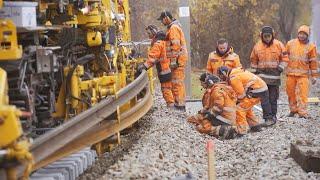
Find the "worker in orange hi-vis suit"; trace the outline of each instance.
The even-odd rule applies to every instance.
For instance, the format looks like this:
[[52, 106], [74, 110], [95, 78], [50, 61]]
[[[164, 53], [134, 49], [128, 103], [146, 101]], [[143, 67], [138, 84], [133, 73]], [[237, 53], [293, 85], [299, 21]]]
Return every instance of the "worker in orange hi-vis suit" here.
[[[269, 97], [268, 88], [265, 82], [261, 78], [254, 74], [241, 68], [230, 69], [225, 66], [223, 66], [218, 69], [218, 73], [221, 79], [228, 82], [228, 83], [234, 90], [237, 94], [238, 101], [236, 114], [238, 131], [241, 134], [246, 134], [250, 129], [254, 131], [260, 130], [260, 126], [267, 126], [271, 125], [275, 123], [272, 115], [271, 106], [269, 101]], [[252, 110], [253, 106], [259, 103], [260, 101], [263, 112], [263, 118], [265, 119], [265, 123], [261, 122], [254, 114]]]
[[286, 89], [288, 96], [290, 111], [289, 117], [293, 117], [296, 113], [302, 118], [308, 118], [307, 105], [308, 96], [309, 88], [309, 79], [311, 76], [311, 83], [314, 84], [316, 83], [316, 79], [319, 75], [318, 68], [317, 56], [316, 47], [313, 43], [309, 42], [310, 30], [309, 26], [303, 25], [298, 30], [298, 38], [292, 40], [287, 43], [286, 48], [289, 55], [289, 62], [286, 70], [287, 76]]
[[236, 129], [236, 94], [230, 86], [223, 82], [220, 82], [220, 78], [218, 76], [204, 73], [201, 79], [202, 81], [205, 76], [204, 82], [202, 84], [207, 90], [204, 96], [203, 102], [204, 106], [195, 117], [187, 119], [188, 121], [197, 125], [197, 130], [201, 133], [212, 135], [223, 139], [227, 139], [234, 138], [237, 134]]
[[175, 19], [173, 17], [171, 13], [167, 11], [163, 11], [158, 19], [167, 27], [167, 34], [166, 38], [167, 44], [167, 56], [170, 60], [171, 64], [170, 65], [172, 72], [172, 92], [175, 99], [175, 105], [176, 109], [180, 110], [185, 111], [185, 99], [186, 97], [184, 81], [185, 77], [185, 67], [187, 62], [188, 56], [186, 42], [183, 31], [182, 31], [180, 23]]
[[161, 84], [161, 90], [164, 98], [169, 108], [173, 108], [174, 106], [174, 98], [172, 94], [172, 86], [171, 82], [172, 78], [172, 73], [170, 67], [170, 60], [167, 58], [166, 53], [166, 35], [163, 31], [159, 31], [157, 27], [153, 25], [149, 25], [146, 29], [150, 39], [152, 39], [151, 46], [151, 47], [148, 53], [148, 58], [145, 63], [138, 66], [138, 73], [141, 73], [143, 69], [147, 70], [148, 69], [155, 65], [157, 70], [159, 80]]
[[205, 91], [202, 98], [202, 106], [203, 106], [201, 110], [195, 115], [189, 116], [187, 119], [188, 122], [194, 124], [194, 125], [198, 125], [201, 124], [202, 120], [204, 120], [204, 112], [208, 111], [210, 107], [211, 86], [212, 86], [209, 82], [208, 78], [206, 77], [210, 74], [206, 73], [202, 73], [199, 79], [201, 83], [201, 85], [205, 90]]
[[288, 54], [283, 43], [276, 39], [275, 38], [275, 33], [272, 27], [268, 26], [264, 26], [261, 31], [260, 35], [262, 39], [258, 42], [257, 42], [252, 51], [250, 56], [251, 64], [251, 68], [256, 71], [254, 73], [264, 80], [268, 86], [270, 102], [273, 116], [275, 120], [277, 119], [276, 114], [277, 116], [277, 101], [279, 97], [279, 87], [281, 83], [281, 74], [286, 66], [289, 60], [288, 58]]
[[235, 53], [233, 52], [233, 48], [231, 47], [226, 39], [225, 39], [222, 38], [217, 41], [217, 46], [215, 51], [210, 53], [208, 58], [207, 65], [207, 72], [213, 74], [217, 75], [217, 69], [222, 66], [227, 66], [227, 67], [232, 69], [233, 68], [242, 67], [239, 56]]

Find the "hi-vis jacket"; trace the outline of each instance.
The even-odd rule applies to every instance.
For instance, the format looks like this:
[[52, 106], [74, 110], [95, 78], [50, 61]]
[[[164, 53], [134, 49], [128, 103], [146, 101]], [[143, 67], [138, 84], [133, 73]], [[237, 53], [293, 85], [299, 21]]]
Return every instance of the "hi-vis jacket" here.
[[313, 77], [317, 77], [319, 76], [318, 67], [317, 54], [316, 50], [316, 46], [312, 43], [303, 44], [297, 39], [293, 39], [287, 43], [286, 48], [288, 52], [289, 56], [289, 62], [287, 68], [287, 75], [300, 76], [308, 77], [310, 75]]
[[242, 67], [239, 56], [235, 53], [233, 52], [233, 48], [229, 48], [231, 49], [223, 56], [219, 56], [216, 52], [216, 51], [210, 53], [208, 58], [207, 65], [207, 72], [212, 74], [217, 75], [217, 69], [222, 66], [226, 66], [231, 69], [233, 68]]
[[167, 37], [167, 47], [166, 45], [167, 51], [167, 56], [170, 60], [172, 65], [172, 67], [177, 66], [184, 67], [186, 64], [187, 59], [188, 55], [185, 37], [183, 32], [181, 28], [181, 26], [177, 20], [174, 20], [169, 26], [168, 24]]
[[156, 65], [160, 82], [161, 83], [171, 81], [172, 73], [171, 74], [170, 64], [170, 60], [167, 58], [166, 53], [166, 42], [161, 40], [156, 40], [156, 41], [152, 43], [152, 47], [150, 49], [148, 53], [148, 58], [144, 65], [148, 68], [153, 67], [151, 66]]
[[288, 61], [289, 61], [288, 56], [288, 54], [283, 44], [279, 41], [275, 39], [274, 39], [272, 44], [269, 46], [264, 43], [260, 40], [254, 47], [251, 54], [250, 58], [251, 62], [251, 67], [256, 70], [256, 74], [264, 80], [267, 84], [272, 85], [280, 85], [281, 79], [280, 75], [281, 73], [287, 65]]
[[225, 83], [216, 83], [211, 89], [211, 95], [210, 102], [212, 103], [211, 110], [213, 114], [217, 114], [216, 118], [221, 121], [226, 123], [230, 125], [236, 125], [236, 106], [237, 96], [234, 90], [229, 86]]
[[253, 93], [258, 93], [263, 92], [268, 90], [268, 88], [266, 84], [261, 78], [254, 74], [241, 68], [235, 68], [237, 69], [232, 69], [229, 74], [229, 77], [228, 82], [237, 94], [238, 99], [242, 99], [246, 97], [248, 92]]

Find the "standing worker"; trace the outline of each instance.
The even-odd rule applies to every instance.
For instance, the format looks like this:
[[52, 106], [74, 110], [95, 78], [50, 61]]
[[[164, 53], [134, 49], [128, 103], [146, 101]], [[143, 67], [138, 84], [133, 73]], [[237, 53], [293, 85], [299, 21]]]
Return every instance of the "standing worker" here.
[[268, 88], [265, 82], [261, 78], [254, 74], [241, 68], [231, 69], [225, 66], [223, 66], [218, 69], [218, 73], [221, 79], [227, 82], [234, 90], [237, 94], [238, 101], [236, 114], [237, 116], [237, 122], [240, 134], [246, 134], [250, 128], [253, 130], [259, 130], [263, 123], [256, 117], [252, 109], [254, 105], [257, 105], [260, 101], [263, 112], [263, 117], [265, 120], [265, 125], [271, 125], [275, 123], [272, 115], [271, 106], [269, 102], [269, 97]]
[[151, 43], [151, 47], [148, 53], [148, 57], [147, 61], [143, 64], [139, 65], [138, 68], [137, 72], [141, 74], [142, 70], [146, 70], [150, 68], [155, 65], [156, 65], [156, 67], [160, 83], [161, 83], [161, 90], [168, 107], [173, 108], [174, 106], [174, 98], [171, 91], [172, 87], [171, 83], [172, 75], [170, 67], [170, 60], [167, 58], [166, 53], [166, 35], [163, 31], [159, 31], [157, 27], [153, 25], [149, 25], [146, 29], [147, 32], [149, 37], [152, 41]]
[[310, 33], [310, 29], [307, 25], [302, 25], [298, 30], [298, 38], [292, 40], [287, 43], [286, 48], [289, 55], [289, 61], [287, 69], [287, 78], [286, 89], [288, 96], [290, 111], [289, 117], [292, 117], [296, 114], [298, 114], [300, 118], [308, 118], [307, 108], [307, 104], [309, 88], [309, 76], [311, 76], [311, 83], [314, 84], [316, 83], [316, 77], [319, 76], [318, 71], [317, 53], [315, 44], [309, 42]]
[[288, 53], [287, 53], [284, 45], [278, 40], [274, 38], [275, 34], [273, 28], [269, 26], [264, 26], [261, 31], [260, 36], [261, 34], [261, 39], [254, 47], [251, 53], [250, 59], [251, 61], [251, 67], [259, 77], [263, 79], [266, 83], [268, 87], [269, 95], [269, 101], [271, 105], [272, 113], [275, 120], [277, 120], [277, 101], [279, 97], [279, 87], [281, 83], [281, 74], [289, 61], [288, 57]]
[[165, 11], [160, 14], [162, 15], [157, 19], [161, 21], [166, 27], [167, 25], [166, 42], [167, 56], [170, 60], [170, 65], [172, 72], [172, 91], [175, 101], [175, 107], [179, 110], [185, 111], [185, 99], [186, 97], [184, 81], [185, 77], [185, 67], [187, 64], [188, 55], [187, 50], [186, 42], [183, 31], [182, 31], [180, 23], [174, 18], [170, 12]]
[[207, 65], [207, 72], [211, 74], [217, 75], [217, 69], [222, 66], [226, 66], [231, 69], [234, 68], [240, 67], [243, 65], [241, 65], [239, 56], [235, 53], [233, 52], [233, 48], [231, 47], [226, 39], [225, 39], [222, 38], [217, 41], [217, 46], [215, 51], [210, 53], [208, 58]]

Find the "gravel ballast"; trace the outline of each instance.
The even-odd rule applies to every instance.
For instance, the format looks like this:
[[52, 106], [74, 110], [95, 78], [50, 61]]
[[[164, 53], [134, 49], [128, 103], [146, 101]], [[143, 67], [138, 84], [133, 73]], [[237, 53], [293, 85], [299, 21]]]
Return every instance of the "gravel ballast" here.
[[[186, 118], [191, 112], [185, 113], [173, 110], [167, 109], [160, 93], [156, 93], [154, 107], [146, 116], [133, 127], [127, 135], [123, 135], [123, 143], [113, 151], [100, 158], [80, 179], [172, 179], [189, 173], [196, 179], [207, 179], [207, 168], [206, 141], [213, 138], [216, 146], [216, 170], [218, 179], [320, 179], [320, 173], [307, 173], [289, 156], [290, 152], [290, 144], [298, 140], [307, 140], [320, 145], [320, 109], [319, 105], [309, 105], [310, 119], [289, 118], [285, 116], [289, 113], [288, 105], [280, 105], [278, 115], [279, 120], [277, 124], [271, 127], [263, 129], [261, 132], [251, 133], [242, 137], [231, 140], [222, 141], [207, 135], [200, 134], [196, 131], [194, 126], [186, 122]], [[287, 103], [285, 93], [281, 92], [281, 102]], [[195, 112], [199, 109], [197, 108], [190, 108]], [[319, 92], [311, 94], [319, 96]], [[319, 91], [315, 87], [315, 91]]]

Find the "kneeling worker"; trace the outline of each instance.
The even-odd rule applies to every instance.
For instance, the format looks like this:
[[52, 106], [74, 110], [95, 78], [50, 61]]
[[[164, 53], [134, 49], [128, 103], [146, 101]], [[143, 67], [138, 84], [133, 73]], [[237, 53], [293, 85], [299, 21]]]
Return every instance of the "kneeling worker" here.
[[146, 70], [150, 68], [155, 65], [156, 65], [156, 67], [160, 83], [161, 83], [161, 90], [168, 107], [173, 108], [174, 108], [174, 98], [172, 92], [172, 82], [171, 84], [172, 77], [172, 73], [170, 67], [170, 59], [167, 58], [166, 53], [166, 34], [162, 31], [158, 31], [157, 27], [153, 25], [149, 25], [146, 29], [150, 39], [152, 39], [151, 46], [151, 47], [148, 53], [148, 58], [146, 62], [145, 63], [138, 66], [137, 73], [141, 73], [143, 71], [141, 70]]
[[204, 118], [201, 123], [201, 124], [197, 126], [197, 129], [200, 133], [204, 133], [208, 134], [225, 139], [230, 139], [235, 137], [237, 133], [236, 132], [236, 94], [231, 87], [226, 85], [224, 82], [220, 82], [219, 77], [214, 75], [208, 75], [206, 78], [205, 83], [208, 84], [208, 88], [210, 88], [210, 96], [209, 107], [201, 112], [204, 116]]
[[189, 116], [187, 119], [188, 122], [193, 124], [197, 125], [201, 124], [202, 120], [204, 120], [204, 112], [206, 112], [209, 110], [210, 106], [210, 105], [211, 87], [208, 82], [207, 76], [209, 76], [209, 73], [205, 73], [201, 74], [199, 79], [201, 83], [202, 88], [206, 89], [205, 90], [205, 91], [202, 98], [202, 104], [203, 108], [195, 115]]
[[259, 130], [263, 123], [256, 117], [252, 109], [254, 105], [258, 104], [260, 101], [262, 107], [263, 113], [263, 117], [265, 120], [265, 125], [272, 125], [277, 121], [272, 117], [271, 105], [269, 101], [269, 95], [268, 88], [265, 82], [261, 78], [254, 74], [241, 68], [230, 69], [225, 66], [223, 66], [218, 69], [219, 76], [231, 86], [237, 94], [238, 101], [237, 108], [237, 123], [239, 126], [239, 130], [240, 134], [246, 134], [251, 127], [251, 130]]

